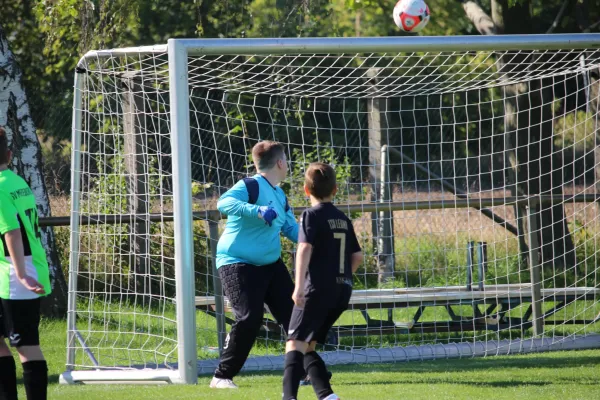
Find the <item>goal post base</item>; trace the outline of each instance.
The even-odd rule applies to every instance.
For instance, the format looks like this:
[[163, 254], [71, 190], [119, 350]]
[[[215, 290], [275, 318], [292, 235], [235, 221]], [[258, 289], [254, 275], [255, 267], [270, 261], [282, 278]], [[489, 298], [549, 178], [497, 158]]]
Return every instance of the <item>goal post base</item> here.
[[[557, 351], [595, 349], [600, 348], [600, 335], [595, 334], [586, 336], [562, 337], [516, 340], [507, 340], [467, 343], [459, 343], [439, 344], [379, 349], [372, 348], [349, 351], [331, 351], [321, 353], [323, 359], [328, 366], [355, 364], [399, 363], [413, 361], [427, 361], [439, 359], [447, 359], [470, 358], [501, 355], [524, 354]], [[129, 369], [127, 370], [102, 370], [68, 371], [61, 374], [59, 378], [59, 384], [184, 384], [177, 369]], [[242, 372], [278, 371], [283, 369], [284, 361], [284, 356], [258, 356], [249, 358], [243, 367]], [[218, 360], [198, 360], [198, 376], [208, 376], [213, 374], [218, 364]]]

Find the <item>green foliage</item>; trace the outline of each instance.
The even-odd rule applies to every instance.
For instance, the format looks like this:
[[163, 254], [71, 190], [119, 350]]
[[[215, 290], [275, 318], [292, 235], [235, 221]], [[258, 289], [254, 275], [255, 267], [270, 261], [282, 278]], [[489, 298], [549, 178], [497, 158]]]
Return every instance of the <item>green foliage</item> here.
[[[408, 237], [396, 240], [395, 247], [396, 258], [395, 279], [384, 287], [426, 287], [463, 286], [466, 282], [467, 248], [468, 238], [462, 237], [458, 240], [452, 235], [445, 236], [441, 235], [436, 237]], [[577, 267], [559, 271], [552, 265], [544, 266], [542, 280], [545, 288], [581, 286], [593, 287], [597, 285], [596, 276], [600, 262], [600, 253], [596, 250], [598, 246], [597, 231], [577, 218], [568, 226], [573, 234], [578, 263]], [[510, 284], [530, 282], [530, 274], [528, 261], [521, 258], [516, 237], [502, 245], [492, 244], [488, 246], [488, 265], [485, 274], [485, 284]], [[378, 288], [376, 264], [360, 268], [356, 277], [357, 288]], [[367, 254], [373, 254], [372, 246], [368, 240], [362, 250]]]
[[[80, 57], [91, 48], [131, 46], [161, 43], [172, 37], [282, 37], [310, 36], [314, 37], [335, 36], [341, 37], [362, 36], [395, 36], [400, 34], [391, 17], [394, 2], [388, 3], [377, 0], [315, 0], [307, 1], [285, 0], [199, 0], [187, 2], [172, 0], [60, 0], [20, 1], [0, 0], [3, 17], [2, 24], [24, 73], [34, 119], [42, 136], [61, 140], [70, 138], [73, 70]], [[451, 35], [476, 33], [471, 23], [465, 16], [461, 3], [453, 0], [427, 0], [433, 15], [431, 21], [421, 35]], [[549, 26], [562, 4], [562, 0], [537, 1], [532, 1], [534, 18], [542, 31]], [[574, 12], [568, 11], [555, 32], [571, 32], [580, 31]], [[588, 20], [593, 21], [600, 19], [600, 7], [588, 3]], [[482, 0], [482, 6], [489, 12], [491, 2]], [[516, 4], [516, 0], [511, 0], [510, 5]]]
[[70, 231], [69, 227], [56, 227], [52, 229], [54, 230], [55, 246], [56, 250], [62, 270], [64, 276], [68, 279], [69, 275], [70, 257]]
[[[88, 289], [89, 283], [86, 275], [90, 272], [95, 278], [94, 287], [104, 292], [127, 290], [128, 282], [114, 284], [113, 276], [127, 277], [134, 267], [129, 265], [130, 259], [124, 255], [130, 252], [129, 234], [130, 230], [128, 224], [92, 224], [82, 224], [80, 238], [79, 279], [78, 283], [83, 290]], [[121, 152], [106, 160], [98, 159], [98, 166], [99, 173], [90, 181], [88, 197], [81, 201], [81, 211], [83, 215], [128, 215], [127, 186], [124, 171], [124, 158]]]
[[554, 281], [561, 285], [572, 286], [579, 286], [598, 287], [597, 276], [600, 271], [600, 252], [597, 250], [599, 245], [598, 232], [593, 227], [591, 223], [584, 223], [585, 216], [574, 215], [576, 216], [569, 225], [569, 229], [572, 234], [575, 246], [576, 258], [578, 263], [576, 267], [563, 271], [556, 271], [556, 269], [549, 266], [551, 270], [546, 272], [546, 276], [552, 276]]
[[556, 119], [554, 125], [554, 144], [559, 148], [569, 148], [579, 152], [590, 151], [595, 147], [597, 121], [593, 112], [577, 111]]
[[59, 141], [54, 136], [43, 136], [40, 138], [42, 153], [42, 158], [44, 162], [44, 171], [43, 173], [46, 187], [50, 195], [60, 196], [64, 194], [65, 190], [64, 183], [70, 180], [71, 172], [71, 153], [72, 149], [71, 142], [65, 139]]
[[[143, 238], [134, 236], [133, 225], [127, 222], [114, 224], [82, 224], [80, 238], [81, 243], [79, 264], [80, 290], [86, 290], [92, 283], [96, 292], [126, 292], [134, 283], [136, 265], [144, 256], [135, 253], [135, 241]], [[106, 215], [111, 216], [130, 215], [132, 206], [129, 202], [132, 197], [128, 188], [128, 174], [125, 168], [125, 158], [120, 136], [116, 135], [114, 140], [119, 151], [99, 159], [97, 164], [98, 172], [93, 175], [88, 184], [89, 191], [81, 202], [81, 211], [83, 215]], [[165, 280], [152, 279], [149, 286], [135, 290], [140, 294], [151, 294], [171, 297], [175, 295], [174, 279], [175, 237], [173, 224], [169, 222], [149, 222], [148, 227], [148, 255], [147, 260], [150, 270], [143, 273], [149, 276], [163, 276]], [[212, 283], [206, 280], [212, 265], [208, 256], [210, 252], [210, 245], [206, 232], [204, 222], [198, 221], [193, 224], [196, 280], [195, 284], [197, 293], [206, 293]], [[152, 199], [158, 198], [160, 185], [157, 158], [148, 155], [148, 173], [146, 177], [150, 202], [147, 207], [153, 207]], [[159, 207], [164, 210], [172, 207], [169, 197], [162, 197]], [[197, 194], [206, 189], [206, 186], [197, 185], [192, 189]], [[68, 238], [58, 244], [67, 247], [62, 249], [68, 255]], [[88, 274], [94, 275], [94, 283], [89, 282]], [[145, 223], [143, 215], [141, 223]]]
[[336, 195], [336, 202], [346, 204], [351, 201], [351, 188], [350, 184], [351, 178], [351, 165], [348, 157], [338, 157], [330, 143], [325, 142], [323, 143], [316, 140], [313, 150], [307, 152], [303, 149], [299, 148], [295, 148], [292, 152], [291, 162], [292, 166], [290, 171], [288, 181], [291, 183], [282, 185], [282, 186], [292, 206], [299, 206], [308, 205], [308, 200], [303, 188], [305, 173], [311, 162], [321, 162], [330, 164], [335, 170], [338, 187], [338, 191]]
[[[73, 57], [81, 56], [83, 52], [91, 49], [123, 44], [123, 38], [127, 37], [126, 33], [136, 29], [138, 22], [139, 0], [113, 0], [109, 1], [93, 0], [40, 0], [34, 9], [39, 23], [40, 30], [46, 35], [45, 50], [45, 56], [54, 55], [60, 60], [73, 62]], [[71, 43], [76, 46], [65, 46], [65, 43]]]

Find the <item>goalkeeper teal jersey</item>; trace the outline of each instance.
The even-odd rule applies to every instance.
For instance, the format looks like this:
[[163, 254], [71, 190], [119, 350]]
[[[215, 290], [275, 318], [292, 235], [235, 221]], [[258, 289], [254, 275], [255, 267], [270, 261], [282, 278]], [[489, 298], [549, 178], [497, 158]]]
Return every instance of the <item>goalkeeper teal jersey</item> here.
[[0, 298], [7, 299], [16, 299], [20, 300], [36, 298], [40, 296], [34, 293], [23, 286], [17, 278], [6, 243], [5, 236], [8, 231], [20, 230], [24, 249], [26, 273], [38, 281], [44, 287], [46, 294], [50, 294], [51, 290], [48, 265], [45, 251], [42, 244], [35, 198], [30, 188], [24, 180], [10, 170], [0, 171], [0, 236], [2, 243], [0, 247]]
[[[218, 200], [217, 209], [228, 217], [225, 229], [218, 242], [217, 251], [217, 268], [225, 265], [237, 263], [245, 263], [259, 266], [275, 263], [281, 256], [281, 248], [280, 233], [296, 243], [298, 236], [298, 225], [290, 207], [286, 212], [286, 196], [280, 187], [271, 185], [262, 175], [258, 174], [253, 177], [258, 183], [259, 187], [258, 197], [254, 205], [249, 203], [249, 193], [243, 180], [239, 181]], [[279, 216], [272, 222], [272, 226], [267, 225], [264, 220], [258, 218], [258, 210], [260, 206], [272, 206]]]

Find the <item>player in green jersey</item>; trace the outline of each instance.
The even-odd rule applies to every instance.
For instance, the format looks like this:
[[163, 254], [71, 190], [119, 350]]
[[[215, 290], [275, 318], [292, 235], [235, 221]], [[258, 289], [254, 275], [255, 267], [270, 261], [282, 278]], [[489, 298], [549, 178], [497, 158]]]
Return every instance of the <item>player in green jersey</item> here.
[[4, 129], [0, 127], [0, 311], [0, 400], [17, 400], [16, 364], [10, 350], [5, 341], [8, 337], [10, 345], [17, 349], [23, 368], [23, 380], [28, 400], [43, 400], [47, 399], [48, 369], [39, 344], [40, 298], [51, 293], [49, 270], [45, 251], [42, 244], [35, 197], [26, 182], [8, 168], [12, 155], [8, 147], [8, 140]]

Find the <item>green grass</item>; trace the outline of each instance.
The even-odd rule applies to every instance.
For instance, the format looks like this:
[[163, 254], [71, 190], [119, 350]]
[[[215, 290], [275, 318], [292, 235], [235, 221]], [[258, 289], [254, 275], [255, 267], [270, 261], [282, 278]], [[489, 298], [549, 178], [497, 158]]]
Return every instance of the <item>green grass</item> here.
[[[335, 391], [344, 399], [438, 399], [513, 399], [517, 398], [538, 399], [600, 399], [600, 350], [546, 353], [530, 355], [456, 360], [441, 360], [433, 362], [417, 362], [397, 364], [357, 365], [331, 368], [334, 374], [332, 382]], [[200, 377], [197, 386], [153, 385], [78, 385], [70, 386], [58, 385], [58, 376], [64, 369], [65, 360], [66, 324], [61, 321], [43, 321], [41, 328], [42, 347], [48, 360], [50, 377], [49, 398], [65, 400], [148, 399], [264, 399], [277, 400], [281, 398], [281, 372], [253, 374], [243, 374], [235, 380], [240, 386], [240, 391], [216, 391], [208, 388], [209, 377]], [[311, 388], [301, 387], [300, 398], [315, 399]], [[21, 385], [20, 396], [24, 399], [24, 393]]]

